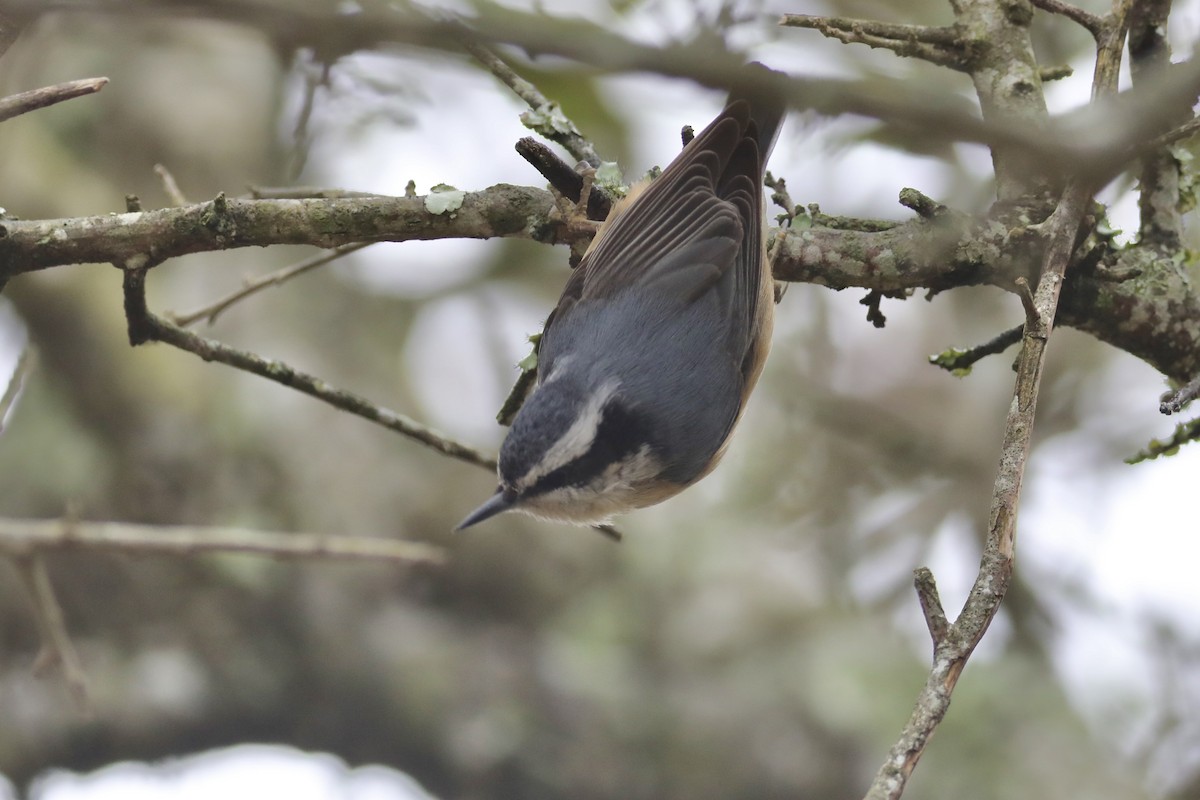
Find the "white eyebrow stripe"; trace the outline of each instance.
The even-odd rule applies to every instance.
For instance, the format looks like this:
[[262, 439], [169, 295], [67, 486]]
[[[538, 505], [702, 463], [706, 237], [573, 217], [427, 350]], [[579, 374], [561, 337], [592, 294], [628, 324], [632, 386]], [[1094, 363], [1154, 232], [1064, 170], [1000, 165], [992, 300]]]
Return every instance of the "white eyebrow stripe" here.
[[524, 475], [516, 481], [515, 488], [518, 492], [523, 492], [533, 485], [544, 476], [583, 455], [590, 449], [595, 439], [602, 417], [603, 407], [619, 387], [619, 381], [611, 380], [602, 385], [589, 399], [582, 409], [579, 415], [559, 440], [550, 447], [541, 461], [536, 464]]

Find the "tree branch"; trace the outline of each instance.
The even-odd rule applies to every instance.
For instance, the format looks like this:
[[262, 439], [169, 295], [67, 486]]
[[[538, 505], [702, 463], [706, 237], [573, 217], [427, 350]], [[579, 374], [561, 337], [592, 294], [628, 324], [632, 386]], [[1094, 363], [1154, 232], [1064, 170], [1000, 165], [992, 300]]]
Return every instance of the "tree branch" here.
[[1200, 376], [1197, 376], [1180, 388], [1166, 394], [1163, 398], [1160, 405], [1160, 412], [1166, 415], [1179, 412], [1189, 403], [1200, 395]]
[[[741, 90], [785, 98], [793, 108], [814, 110], [824, 114], [859, 114], [910, 130], [921, 130], [926, 140], [977, 142], [1022, 153], [1037, 175], [1058, 176], [1073, 174], [1098, 179], [1111, 175], [1130, 159], [1131, 148], [1165, 131], [1164, 119], [1156, 109], [1200, 88], [1200, 60], [1179, 64], [1154, 92], [1145, 93], [1118, 125], [1086, 118], [1077, 125], [1030, 127], [1028, 117], [991, 114], [992, 96], [1003, 95], [1009, 105], [1038, 100], [1039, 69], [1031, 53], [1011, 49], [1022, 41], [1030, 18], [1021, 17], [1022, 4], [1013, 4], [1013, 15], [986, 13], [958, 19], [964, 36], [974, 41], [988, 41], [997, 58], [1019, 58], [1020, 72], [992, 85], [977, 79], [985, 114], [981, 120], [971, 105], [910, 82], [875, 77], [865, 80], [796, 77], [750, 68], [741, 53], [696, 42], [655, 45], [643, 44], [583, 20], [514, 10], [491, 4], [479, 5], [470, 19], [434, 17], [409, 6], [367, 5], [354, 14], [344, 14], [335, 6], [287, 3], [270, 0], [184, 0], [170, 4], [170, 13], [231, 20], [260, 29], [270, 38], [283, 37], [292, 47], [317, 46], [328, 60], [355, 51], [399, 44], [459, 52], [467, 42], [510, 45], [533, 54], [560, 56], [608, 72], [645, 71], [689, 80], [713, 88]], [[149, 0], [9, 0], [16, 10], [87, 10], [114, 13], [162, 13], [162, 4]]]
[[[1182, 230], [1182, 215], [1180, 209], [1180, 183], [1181, 165], [1169, 147], [1163, 146], [1145, 154], [1142, 161], [1138, 187], [1140, 217], [1139, 238], [1144, 245], [1156, 245], [1172, 251], [1179, 247]], [[1130, 67], [1134, 88], [1152, 87], [1170, 68], [1170, 47], [1166, 34], [1171, 5], [1170, 0], [1144, 0], [1135, 4], [1131, 19], [1129, 39]], [[1179, 123], [1191, 116], [1191, 102], [1177, 108]]]
[[103, 550], [138, 555], [157, 555], [185, 557], [208, 553], [238, 553], [290, 559], [337, 559], [410, 564], [442, 564], [446, 554], [439, 548], [420, 542], [378, 537], [336, 536], [297, 532], [280, 533], [238, 528], [190, 526], [157, 526], [115, 522], [87, 522], [71, 520], [32, 520], [0, 519], [0, 553], [14, 557], [29, 557], [53, 551], [72, 550]]
[[125, 308], [131, 345], [137, 345], [152, 341], [160, 341], [192, 353], [207, 361], [216, 361], [246, 371], [309, 395], [340, 409], [364, 418], [418, 442], [442, 454], [492, 471], [496, 469], [496, 461], [475, 449], [450, 439], [442, 434], [407, 417], [372, 403], [358, 395], [332, 387], [323, 380], [295, 369], [284, 363], [232, 348], [215, 341], [201, 337], [173, 324], [149, 311], [145, 296], [145, 277], [148, 266], [124, 269]]
[[11, 95], [0, 99], [0, 122], [26, 113], [71, 99], [100, 91], [110, 80], [106, 77], [97, 77], [71, 81]]
[[[1011, 582], [1015, 545], [1017, 510], [1030, 449], [1038, 397], [1049, 337], [1053, 331], [1060, 293], [1077, 244], [1078, 233], [1089, 210], [1095, 186], [1080, 178], [1069, 181], [1052, 215], [1039, 227], [1047, 242], [1041, 273], [1023, 332], [1023, 346], [1018, 358], [1013, 400], [1009, 409], [989, 514], [988, 531], [978, 573], [959, 616], [940, 640], [936, 634], [932, 668], [907, 725], [886, 759], [867, 794], [868, 800], [898, 800], [935, 729], [943, 718], [963, 668], [995, 616]], [[1120, 0], [1099, 38], [1093, 94], [1099, 96], [1113, 93], [1132, 0]], [[935, 615], [930, 632], [939, 628]], [[922, 593], [923, 608], [929, 602]]]
[[813, 29], [827, 37], [846, 43], [859, 43], [875, 48], [887, 49], [902, 57], [917, 58], [938, 65], [958, 70], [966, 70], [970, 61], [969, 46], [956, 28], [889, 23], [879, 21], [798, 14], [785, 14], [780, 21], [780, 26]]
[[563, 221], [552, 218], [553, 195], [542, 189], [499, 184], [483, 191], [409, 197], [374, 197], [318, 199], [230, 199], [221, 194], [211, 202], [148, 211], [57, 220], [31, 221], [0, 219], [0, 276], [9, 276], [59, 265], [85, 263], [112, 263], [134, 266], [151, 258], [158, 261], [190, 253], [275, 244], [310, 244], [324, 249], [355, 242], [504, 237], [528, 238], [548, 243], [567, 242]]
[[1031, 0], [1032, 5], [1050, 13], [1063, 16], [1075, 22], [1085, 28], [1095, 39], [1100, 36], [1103, 26], [1103, 19], [1083, 9], [1061, 0]]
[[26, 380], [36, 366], [37, 358], [32, 344], [27, 342], [21, 351], [11, 376], [0, 399], [0, 433], [4, 432], [8, 415], [13, 408]]
[[42, 558], [35, 553], [19, 555], [13, 559], [34, 607], [42, 642], [41, 650], [36, 660], [34, 671], [39, 674], [54, 666], [60, 667], [65, 681], [78, 710], [85, 715], [90, 715], [91, 707], [86, 677], [81, 661], [69, 635], [62, 609], [58, 601]]
[[1000, 353], [1022, 339], [1023, 324], [1002, 332], [987, 342], [965, 350], [953, 348], [929, 357], [929, 361], [936, 366], [960, 376], [969, 374], [973, 365], [986, 356]]
[[[538, 171], [563, 196], [578, 203], [584, 188], [584, 180], [580, 173], [560, 158], [547, 146], [532, 137], [522, 137], [515, 145], [516, 151]], [[607, 217], [612, 205], [612, 199], [593, 183], [589, 188], [587, 210], [587, 218], [601, 221]]]
[[167, 312], [167, 316], [175, 325], [186, 327], [201, 319], [206, 319], [209, 324], [214, 323], [218, 316], [233, 305], [269, 287], [277, 287], [291, 279], [369, 246], [372, 243], [353, 243], [339, 246], [260, 277], [245, 280], [243, 287], [214, 302], [192, 312], [181, 314]]
[[597, 153], [594, 144], [584, 137], [574, 123], [563, 112], [558, 103], [549, 100], [531, 83], [522, 78], [492, 51], [477, 42], [468, 42], [463, 46], [470, 54], [530, 106], [531, 111], [521, 115], [522, 122], [532, 130], [544, 137], [559, 144], [578, 161], [585, 162], [594, 168], [600, 166], [602, 160]]
[[[153, 254], [160, 259], [195, 252], [286, 243], [330, 248], [362, 241], [506, 237], [527, 238], [551, 244], [587, 241], [595, 230], [574, 226], [554, 211], [554, 195], [541, 188], [500, 185], [462, 195], [462, 205], [455, 211], [431, 211], [426, 197], [343, 197], [293, 199], [227, 200], [142, 212], [56, 220], [0, 220], [0, 275], [82, 263], [115, 263], [136, 266]], [[991, 285], [1012, 291], [1016, 276], [1029, 277], [1029, 261], [1038, 250], [1017, 234], [1049, 213], [1038, 205], [1000, 204], [987, 214], [974, 218], [948, 209], [924, 218], [879, 226], [816, 215], [808, 228], [795, 226], [769, 231], [776, 280], [814, 283], [837, 289], [852, 287], [891, 292], [923, 288], [937, 292], [960, 286]], [[1185, 383], [1200, 372], [1200, 295], [1179, 269], [1146, 270], [1145, 253], [1134, 247], [1121, 255], [1129, 267], [1147, 272], [1143, 277], [1116, 283], [1099, 267], [1069, 271], [1059, 320], [1142, 359], [1172, 379]]]

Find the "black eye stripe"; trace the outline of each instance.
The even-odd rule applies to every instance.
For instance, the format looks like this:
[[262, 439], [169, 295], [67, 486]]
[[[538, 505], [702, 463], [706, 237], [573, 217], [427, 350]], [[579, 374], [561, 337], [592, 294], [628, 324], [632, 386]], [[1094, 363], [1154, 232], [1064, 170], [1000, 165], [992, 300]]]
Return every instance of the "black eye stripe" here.
[[590, 447], [585, 453], [566, 464], [548, 473], [527, 490], [527, 494], [541, 494], [565, 487], [584, 485], [605, 471], [611, 464], [624, 460], [649, 442], [647, 427], [640, 417], [618, 402], [614, 400], [604, 407], [596, 434]]

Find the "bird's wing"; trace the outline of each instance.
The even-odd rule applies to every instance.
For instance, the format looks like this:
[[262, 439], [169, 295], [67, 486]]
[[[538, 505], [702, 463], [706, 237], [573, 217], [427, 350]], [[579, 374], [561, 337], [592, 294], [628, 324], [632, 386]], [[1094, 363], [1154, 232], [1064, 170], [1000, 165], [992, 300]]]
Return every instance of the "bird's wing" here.
[[[755, 197], [758, 168], [745, 163], [746, 157], [738, 153], [749, 148], [749, 160], [757, 160], [748, 103], [736, 102], [731, 104], [683, 150], [654, 182], [637, 187], [612, 210], [579, 265], [569, 279], [558, 304], [547, 321], [545, 335], [552, 339], [555, 326], [565, 324], [578, 301], [608, 298], [622, 290], [639, 286], [646, 291], [662, 289], [664, 295], [690, 304], [718, 284], [723, 286], [722, 299], [727, 304], [740, 294], [734, 288], [757, 280], [756, 276], [738, 276], [733, 283], [722, 280], [730, 270], [754, 271], [754, 258], [743, 252], [748, 229], [757, 249], [760, 225]], [[734, 327], [749, 332], [756, 295], [750, 296], [735, 313]], [[731, 158], [750, 173], [741, 181], [727, 174]]]

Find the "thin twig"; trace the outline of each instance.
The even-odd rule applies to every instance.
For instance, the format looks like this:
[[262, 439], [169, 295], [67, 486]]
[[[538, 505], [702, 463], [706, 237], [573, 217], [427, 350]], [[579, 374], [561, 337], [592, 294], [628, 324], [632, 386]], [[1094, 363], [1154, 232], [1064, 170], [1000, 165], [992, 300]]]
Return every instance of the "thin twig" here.
[[62, 609], [56, 597], [42, 558], [35, 553], [14, 557], [14, 564], [24, 583], [34, 608], [43, 645], [35, 663], [35, 672], [39, 674], [56, 665], [60, 667], [68, 689], [79, 711], [90, 716], [91, 708], [86, 677], [80, 658], [70, 638]]
[[149, 311], [145, 296], [145, 269], [125, 268], [124, 273], [125, 308], [131, 344], [136, 345], [151, 341], [160, 341], [192, 353], [207, 361], [216, 361], [263, 377], [321, 400], [335, 407], [364, 418], [418, 442], [444, 455], [494, 471], [496, 467], [495, 460], [403, 415], [372, 403], [360, 396], [331, 386], [323, 380], [295, 369], [283, 362], [267, 359], [246, 351], [242, 351], [192, 333]]
[[1061, 80], [1072, 76], [1074, 71], [1070, 65], [1063, 64], [1063, 65], [1039, 67], [1039, 76], [1043, 83]]
[[1200, 117], [1194, 117], [1188, 121], [1160, 136], [1153, 139], [1146, 144], [1144, 150], [1154, 150], [1194, 136], [1200, 132]]
[[1093, 37], [1098, 39], [1104, 27], [1104, 19], [1083, 9], [1061, 0], [1031, 0], [1033, 5], [1045, 11], [1065, 17], [1084, 27]]
[[827, 37], [849, 44], [856, 43], [892, 51], [901, 56], [918, 58], [938, 65], [963, 70], [969, 66], [968, 48], [961, 33], [953, 26], [943, 27], [890, 23], [872, 20], [797, 14], [785, 14], [779, 21], [780, 26], [813, 29]]
[[36, 355], [32, 345], [27, 342], [20, 354], [12, 374], [0, 400], [0, 434], [5, 430], [6, 420], [16, 401], [25, 382], [36, 366]]
[[1167, 415], [1179, 412], [1190, 402], [1200, 395], [1200, 374], [1182, 387], [1164, 396], [1160, 404], [1160, 413]]
[[764, 185], [771, 190], [771, 201], [784, 212], [777, 216], [776, 220], [781, 226], [786, 227], [794, 220], [797, 212], [797, 207], [790, 195], [784, 178], [774, 176], [768, 169], [764, 177]]
[[987, 342], [964, 350], [953, 348], [929, 357], [930, 363], [947, 371], [960, 375], [968, 373], [975, 363], [987, 356], [1000, 353], [1021, 340], [1024, 325], [1019, 325], [1002, 332]]
[[139, 555], [159, 555], [184, 557], [213, 552], [236, 553], [294, 559], [317, 558], [378, 561], [400, 564], [439, 564], [445, 561], [444, 551], [426, 543], [379, 537], [335, 536], [297, 532], [287, 533], [225, 527], [185, 526], [157, 526], [116, 522], [83, 522], [77, 521], [0, 519], [0, 551], [11, 556], [33, 556], [44, 552], [77, 549], [114, 551]]
[[[522, 137], [515, 145], [516, 151], [524, 158], [563, 196], [577, 203], [583, 190], [583, 178], [579, 172], [556, 155], [549, 147], [532, 137]], [[611, 198], [593, 182], [588, 195], [588, 204], [587, 215], [589, 219], [600, 220], [606, 218], [611, 208], [612, 202]]]
[[1015, 279], [1016, 288], [1026, 316], [1025, 328], [1032, 326], [1036, 327], [1040, 321], [1040, 315], [1034, 295], [1025, 276], [1020, 276]]
[[947, 210], [947, 206], [934, 200], [918, 190], [908, 187], [900, 190], [898, 200], [900, 204], [912, 210], [925, 219], [932, 219]]
[[935, 579], [931, 571], [924, 566], [914, 571], [914, 585], [931, 638], [934, 648], [938, 647], [948, 635], [950, 627], [941, 602]]
[[522, 121], [526, 126], [562, 146], [578, 161], [584, 161], [593, 168], [599, 167], [602, 162], [593, 143], [583, 136], [576, 125], [564, 114], [560, 106], [546, 98], [533, 84], [521, 77], [491, 50], [479, 43], [469, 41], [464, 44], [465, 49], [503, 83], [528, 104], [533, 113], [522, 114]]
[[71, 99], [100, 91], [110, 81], [106, 76], [72, 81], [14, 94], [0, 99], [0, 122], [26, 113]]
[[369, 246], [372, 242], [363, 242], [339, 246], [258, 278], [246, 280], [243, 287], [207, 306], [185, 314], [176, 314], [168, 311], [166, 315], [175, 325], [186, 327], [201, 319], [205, 319], [210, 324], [214, 323], [219, 315], [233, 305], [266, 288], [278, 286], [297, 276], [338, 259], [348, 254]]
[[160, 179], [163, 185], [164, 190], [171, 201], [175, 206], [185, 206], [190, 204], [190, 202], [181, 190], [173, 175], [164, 164], [155, 164], [153, 169]]
[[1125, 463], [1131, 465], [1140, 463], [1144, 461], [1174, 455], [1185, 445], [1200, 440], [1200, 417], [1186, 422], [1177, 424], [1171, 436], [1165, 440], [1154, 439], [1142, 450], [1138, 453], [1125, 459]]
[[[269, 187], [254, 185], [249, 185], [248, 190], [251, 199], [330, 199], [363, 198], [384, 198], [389, 196], [376, 193], [362, 191], [306, 186]], [[410, 195], [406, 193], [405, 197], [415, 197], [415, 192]]]

